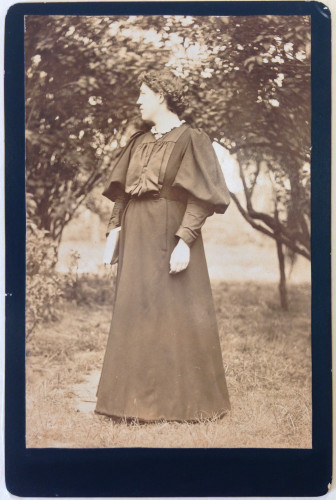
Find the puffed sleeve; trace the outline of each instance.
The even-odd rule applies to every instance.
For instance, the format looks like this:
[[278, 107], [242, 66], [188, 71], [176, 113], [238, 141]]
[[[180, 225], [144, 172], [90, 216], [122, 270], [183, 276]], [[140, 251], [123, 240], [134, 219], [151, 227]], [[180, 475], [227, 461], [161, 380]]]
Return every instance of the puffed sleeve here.
[[211, 216], [214, 212], [213, 206], [207, 203], [201, 201], [190, 195], [189, 195], [185, 212], [180, 226], [175, 235], [180, 237], [190, 248], [194, 242], [199, 235], [202, 227], [208, 217]]
[[194, 198], [211, 206], [214, 212], [223, 214], [226, 210], [230, 202], [230, 195], [216, 154], [208, 135], [201, 131], [196, 129], [190, 129], [190, 132], [186, 148], [179, 168], [177, 174], [173, 183], [173, 187], [179, 187], [184, 189]]
[[128, 167], [131, 157], [133, 148], [135, 144], [136, 140], [143, 132], [137, 132], [132, 135], [130, 139], [126, 145], [122, 150], [120, 154], [116, 160], [112, 162], [111, 169], [111, 173], [104, 190], [102, 194], [109, 199], [114, 202], [124, 194], [125, 190], [125, 186], [126, 178]]

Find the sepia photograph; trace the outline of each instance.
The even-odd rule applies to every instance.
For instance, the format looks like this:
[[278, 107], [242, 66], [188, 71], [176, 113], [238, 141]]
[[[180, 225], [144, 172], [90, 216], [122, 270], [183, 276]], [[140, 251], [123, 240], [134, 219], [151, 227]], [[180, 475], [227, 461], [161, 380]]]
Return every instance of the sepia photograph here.
[[307, 15], [29, 15], [24, 16], [26, 227], [26, 312], [25, 371], [26, 448], [225, 448], [312, 449], [311, 256], [311, 18]]

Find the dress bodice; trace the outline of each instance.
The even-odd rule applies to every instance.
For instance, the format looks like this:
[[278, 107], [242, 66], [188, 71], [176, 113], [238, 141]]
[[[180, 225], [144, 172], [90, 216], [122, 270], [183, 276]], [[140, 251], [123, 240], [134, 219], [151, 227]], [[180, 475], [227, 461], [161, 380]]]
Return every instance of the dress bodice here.
[[133, 149], [127, 171], [125, 186], [125, 192], [131, 195], [135, 195], [139, 196], [148, 192], [159, 192], [163, 184], [167, 168], [168, 162], [177, 141], [186, 129], [187, 126], [182, 124], [164, 135], [162, 138], [156, 140], [152, 133], [148, 132], [142, 136]]
[[156, 140], [151, 132], [135, 134], [130, 140], [113, 166], [111, 174], [103, 194], [108, 198], [114, 201], [121, 196], [140, 196], [148, 192], [155, 193], [168, 186], [186, 193], [200, 201], [212, 206], [216, 213], [224, 213], [229, 205], [230, 197], [220, 165], [210, 139], [203, 131], [191, 127], [184, 123]]

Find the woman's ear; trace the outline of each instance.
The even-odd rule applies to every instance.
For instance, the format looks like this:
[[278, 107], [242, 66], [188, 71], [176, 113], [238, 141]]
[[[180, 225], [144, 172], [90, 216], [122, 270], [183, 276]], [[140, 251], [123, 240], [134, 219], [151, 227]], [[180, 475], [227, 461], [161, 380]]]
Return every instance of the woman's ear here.
[[165, 96], [161, 93], [159, 95], [159, 101], [161, 105], [165, 100]]

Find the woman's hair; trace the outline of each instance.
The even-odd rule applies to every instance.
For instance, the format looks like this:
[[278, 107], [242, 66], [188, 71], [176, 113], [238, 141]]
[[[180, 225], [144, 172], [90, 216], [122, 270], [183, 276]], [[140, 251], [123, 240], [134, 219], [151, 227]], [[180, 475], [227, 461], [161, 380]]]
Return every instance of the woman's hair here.
[[167, 106], [169, 110], [179, 115], [184, 111], [187, 105], [183, 82], [171, 72], [167, 68], [162, 70], [151, 70], [142, 72], [139, 76], [138, 79], [139, 86], [144, 83], [154, 92], [162, 94], [165, 98], [167, 102]]

